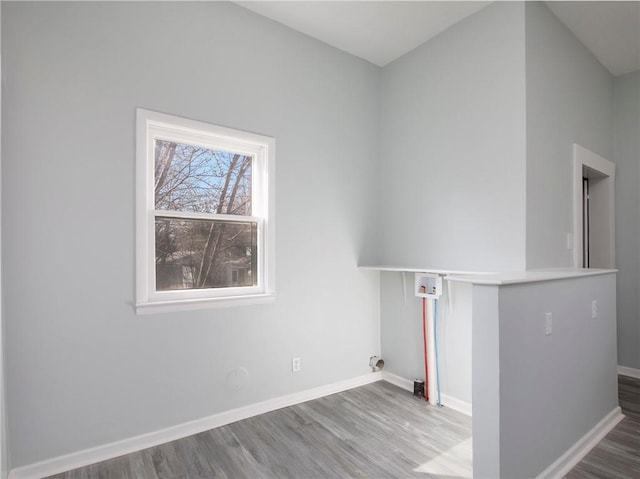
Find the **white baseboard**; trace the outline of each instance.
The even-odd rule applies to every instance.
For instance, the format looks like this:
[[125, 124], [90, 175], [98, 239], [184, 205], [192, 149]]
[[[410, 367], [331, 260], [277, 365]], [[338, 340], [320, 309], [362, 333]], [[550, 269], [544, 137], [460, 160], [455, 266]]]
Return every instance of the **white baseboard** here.
[[634, 378], [640, 379], [640, 369], [638, 369], [622, 366], [618, 366], [617, 369], [618, 374], [621, 375], [628, 376]]
[[558, 479], [562, 478], [590, 452], [625, 416], [621, 412], [620, 407], [616, 407], [609, 413], [585, 435], [581, 438], [559, 458], [540, 474], [536, 479]]
[[404, 378], [394, 374], [386, 371], [382, 371], [382, 380], [408, 391], [413, 393], [414, 389], [413, 381]]
[[[471, 403], [463, 401], [445, 394], [441, 394], [441, 398], [443, 406], [447, 407], [463, 414], [470, 416], [472, 415], [472, 408]], [[410, 392], [413, 392], [413, 381], [404, 378], [386, 371], [382, 371], [382, 378], [383, 380]]]
[[472, 416], [472, 404], [468, 402], [443, 394], [442, 393], [441, 399], [443, 406], [447, 407], [470, 417]]
[[235, 409], [149, 433], [57, 457], [36, 463], [12, 469], [9, 474], [9, 479], [37, 479], [67, 471], [113, 458], [165, 443], [268, 412], [308, 401], [378, 381], [382, 379], [382, 374], [377, 372], [272, 399]]

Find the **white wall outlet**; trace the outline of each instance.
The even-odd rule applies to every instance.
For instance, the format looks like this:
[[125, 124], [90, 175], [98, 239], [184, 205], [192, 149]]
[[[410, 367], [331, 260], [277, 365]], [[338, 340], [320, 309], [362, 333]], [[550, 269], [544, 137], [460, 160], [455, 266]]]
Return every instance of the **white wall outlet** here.
[[597, 306], [597, 302], [598, 301], [594, 300], [592, 302], [592, 318], [595, 319], [596, 319], [598, 314]]
[[552, 334], [552, 322], [553, 318], [552, 317], [552, 313], [546, 313], [545, 326], [545, 335], [547, 335], [547, 336]]
[[567, 233], [567, 242], [566, 246], [568, 250], [572, 250], [573, 248], [573, 234], [571, 233]]
[[301, 358], [299, 357], [292, 357], [291, 364], [292, 372], [299, 372], [301, 369]]

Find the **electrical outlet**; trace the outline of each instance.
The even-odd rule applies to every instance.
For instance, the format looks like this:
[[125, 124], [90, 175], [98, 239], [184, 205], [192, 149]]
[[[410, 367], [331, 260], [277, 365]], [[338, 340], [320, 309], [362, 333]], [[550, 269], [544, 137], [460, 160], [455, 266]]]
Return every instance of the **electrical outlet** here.
[[552, 313], [546, 313], [545, 330], [545, 335], [547, 335], [547, 336], [552, 334]]
[[595, 319], [596, 319], [598, 314], [597, 306], [597, 302], [598, 301], [594, 300], [592, 302], [592, 318]]
[[291, 363], [292, 367], [292, 372], [297, 372], [301, 370], [301, 358], [297, 357], [292, 357]]

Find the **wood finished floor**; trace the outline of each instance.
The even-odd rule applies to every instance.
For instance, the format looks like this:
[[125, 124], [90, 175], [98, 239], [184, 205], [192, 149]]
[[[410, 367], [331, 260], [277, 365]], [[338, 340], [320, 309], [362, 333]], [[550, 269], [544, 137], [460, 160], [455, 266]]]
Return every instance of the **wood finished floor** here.
[[50, 479], [139, 479], [280, 478], [293, 479], [322, 478], [418, 478], [463, 479], [472, 477], [471, 418], [446, 408], [439, 409], [390, 384], [383, 381], [268, 413], [145, 450], [50, 477]]
[[[54, 476], [49, 479], [112, 479], [285, 478], [389, 478], [458, 479], [471, 477], [471, 419], [446, 408], [438, 410], [389, 383], [379, 382], [348, 391], [262, 415], [135, 453]], [[565, 479], [640, 479], [640, 379], [619, 376], [619, 403], [626, 417], [567, 475]]]
[[619, 375], [618, 379], [619, 389], [619, 403], [625, 418], [567, 475], [565, 479], [640, 479], [640, 380]]

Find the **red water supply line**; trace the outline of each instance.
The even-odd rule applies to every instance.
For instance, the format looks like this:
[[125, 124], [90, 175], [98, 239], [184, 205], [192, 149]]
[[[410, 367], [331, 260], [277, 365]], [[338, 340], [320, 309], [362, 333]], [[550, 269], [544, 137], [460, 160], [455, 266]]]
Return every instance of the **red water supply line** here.
[[425, 370], [424, 393], [424, 397], [425, 401], [428, 401], [428, 367], [427, 344], [426, 319], [426, 298], [422, 298], [422, 313], [423, 335], [424, 361]]

